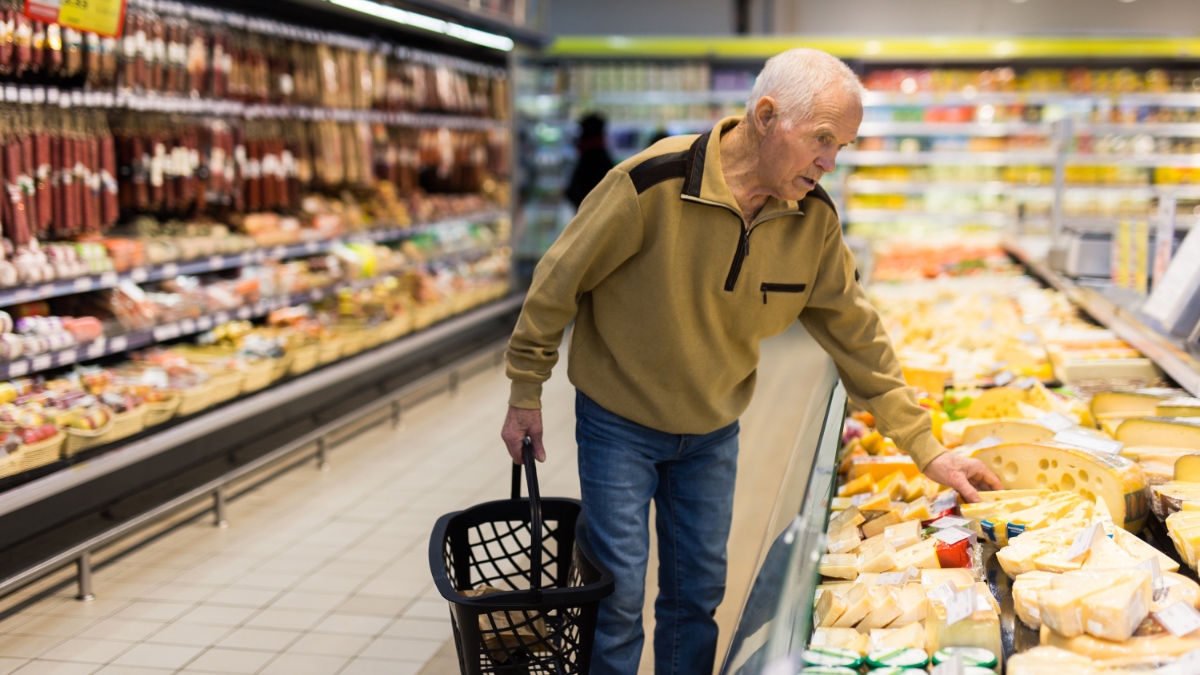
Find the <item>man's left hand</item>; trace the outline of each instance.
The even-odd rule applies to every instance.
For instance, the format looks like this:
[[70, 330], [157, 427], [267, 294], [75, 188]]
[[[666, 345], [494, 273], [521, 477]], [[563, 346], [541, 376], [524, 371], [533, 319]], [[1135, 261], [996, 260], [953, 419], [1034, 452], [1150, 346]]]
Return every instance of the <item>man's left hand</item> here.
[[924, 469], [925, 475], [941, 484], [955, 489], [964, 500], [972, 503], [980, 500], [978, 490], [1002, 490], [1003, 486], [997, 477], [980, 460], [964, 457], [952, 452], [945, 452], [931, 461]]

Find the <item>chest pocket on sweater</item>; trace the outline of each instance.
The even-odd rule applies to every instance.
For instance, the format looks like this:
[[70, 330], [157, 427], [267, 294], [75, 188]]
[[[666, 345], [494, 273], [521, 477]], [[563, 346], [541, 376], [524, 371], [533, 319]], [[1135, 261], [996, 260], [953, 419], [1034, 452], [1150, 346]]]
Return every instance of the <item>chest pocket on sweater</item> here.
[[[776, 294], [802, 294], [806, 289], [806, 284], [800, 283], [777, 283], [763, 282], [760, 288], [762, 295], [764, 304], [768, 304], [769, 296]], [[789, 296], [783, 296], [784, 299]]]

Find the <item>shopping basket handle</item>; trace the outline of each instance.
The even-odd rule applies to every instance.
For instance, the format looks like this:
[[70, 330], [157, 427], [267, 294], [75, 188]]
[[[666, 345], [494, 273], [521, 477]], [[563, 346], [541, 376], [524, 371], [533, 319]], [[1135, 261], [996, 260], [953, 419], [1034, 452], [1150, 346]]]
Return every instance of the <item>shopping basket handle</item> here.
[[[543, 527], [542, 520], [540, 494], [533, 451], [532, 441], [527, 438], [523, 442], [522, 451], [526, 480], [529, 486], [531, 517], [531, 548], [530, 552], [531, 572], [531, 590], [539, 591], [542, 578]], [[521, 466], [514, 464], [512, 474], [512, 500], [520, 499], [521, 491]]]

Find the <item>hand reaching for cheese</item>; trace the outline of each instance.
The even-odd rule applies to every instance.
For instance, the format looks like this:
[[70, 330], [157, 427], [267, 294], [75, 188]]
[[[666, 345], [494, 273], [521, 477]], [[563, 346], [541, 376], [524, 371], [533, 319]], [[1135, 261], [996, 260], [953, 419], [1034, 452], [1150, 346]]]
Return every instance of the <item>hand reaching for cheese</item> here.
[[938, 483], [955, 489], [964, 500], [971, 503], [979, 501], [978, 490], [1002, 490], [1003, 486], [997, 477], [980, 461], [950, 452], [945, 452], [931, 461], [924, 469], [924, 474]]
[[543, 428], [540, 410], [526, 409], [517, 408], [510, 406], [502, 429], [501, 436], [515, 464], [523, 464], [522, 447], [524, 439], [528, 437], [532, 443], [535, 459], [540, 462], [545, 462], [545, 453], [542, 436]]

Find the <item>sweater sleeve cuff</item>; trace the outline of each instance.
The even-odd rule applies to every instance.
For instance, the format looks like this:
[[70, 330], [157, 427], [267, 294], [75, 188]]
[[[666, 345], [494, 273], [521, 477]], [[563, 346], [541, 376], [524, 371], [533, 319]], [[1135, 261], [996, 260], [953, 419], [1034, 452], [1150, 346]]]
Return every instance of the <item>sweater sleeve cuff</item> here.
[[931, 432], [925, 432], [918, 435], [905, 450], [914, 461], [922, 472], [932, 460], [949, 451], [946, 447], [936, 440]]
[[541, 409], [541, 403], [542, 383], [513, 380], [511, 385], [509, 405], [515, 408], [537, 410]]

